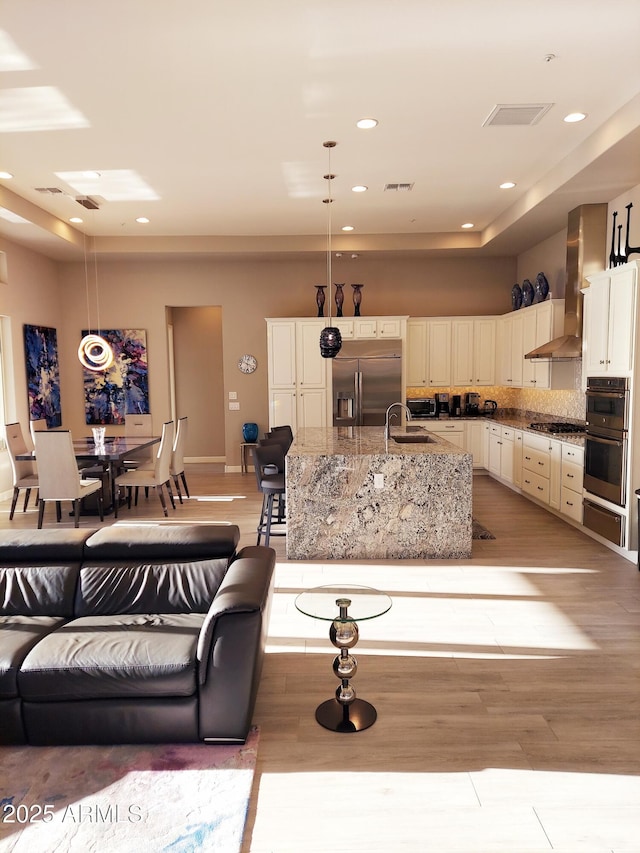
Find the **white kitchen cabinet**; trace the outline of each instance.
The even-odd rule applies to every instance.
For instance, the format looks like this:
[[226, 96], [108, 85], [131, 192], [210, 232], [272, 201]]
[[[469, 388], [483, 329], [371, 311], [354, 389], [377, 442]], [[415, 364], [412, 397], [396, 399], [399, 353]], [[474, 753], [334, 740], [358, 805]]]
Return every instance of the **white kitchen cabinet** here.
[[353, 319], [349, 319], [342, 317], [340, 318], [332, 318], [332, 325], [336, 327], [340, 330], [341, 336], [343, 341], [352, 340], [355, 336]]
[[319, 346], [320, 334], [325, 325], [323, 317], [311, 320], [267, 320], [269, 417], [270, 426], [290, 424], [293, 429], [308, 426], [328, 426], [327, 383], [327, 360], [321, 357]]
[[407, 321], [406, 342], [406, 354], [407, 358], [406, 373], [407, 386], [413, 386], [422, 387], [427, 385], [427, 321], [423, 319], [411, 319]]
[[505, 427], [498, 424], [492, 424], [489, 428], [489, 471], [496, 476], [508, 482], [513, 482], [514, 476], [514, 446], [515, 430], [509, 427]]
[[432, 387], [447, 387], [451, 385], [451, 339], [452, 325], [451, 320], [427, 320], [427, 386]]
[[425, 428], [429, 431], [440, 435], [448, 441], [457, 446], [463, 449], [465, 448], [465, 427], [464, 422], [453, 420], [434, 420], [428, 422]]
[[522, 387], [524, 353], [523, 346], [523, 313], [521, 309], [501, 318], [500, 327], [500, 339], [499, 356], [501, 384], [511, 387]]
[[562, 442], [561, 461], [561, 496], [560, 511], [574, 520], [581, 524], [583, 520], [583, 479], [584, 449]]
[[520, 488], [522, 483], [522, 469], [523, 447], [523, 434], [521, 430], [514, 430], [513, 470], [513, 481], [514, 485]]
[[465, 441], [464, 446], [467, 451], [473, 455], [473, 468], [487, 468], [488, 436], [488, 425], [482, 421], [468, 421], [464, 421]]
[[530, 434], [525, 432], [523, 437], [522, 474], [522, 491], [540, 501], [557, 509], [560, 509], [561, 493], [561, 451], [562, 445], [560, 441], [543, 436]]
[[583, 340], [583, 355], [586, 375], [593, 376], [611, 375], [630, 376], [633, 368], [638, 261], [636, 261], [588, 277], [588, 309], [586, 313]]
[[395, 339], [404, 337], [406, 317], [358, 317], [353, 320], [354, 326], [354, 338], [359, 339]]
[[452, 320], [452, 378], [454, 386], [464, 386], [491, 385], [495, 384], [496, 340], [496, 320], [492, 318], [471, 318], [460, 320]]

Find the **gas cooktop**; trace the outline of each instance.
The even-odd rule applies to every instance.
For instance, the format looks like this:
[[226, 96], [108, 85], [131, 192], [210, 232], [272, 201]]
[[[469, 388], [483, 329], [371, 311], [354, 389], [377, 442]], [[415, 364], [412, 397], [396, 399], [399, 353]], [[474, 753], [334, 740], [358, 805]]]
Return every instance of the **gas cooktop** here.
[[530, 429], [552, 434], [562, 434], [581, 433], [585, 432], [585, 426], [576, 423], [564, 422], [534, 422], [529, 425]]

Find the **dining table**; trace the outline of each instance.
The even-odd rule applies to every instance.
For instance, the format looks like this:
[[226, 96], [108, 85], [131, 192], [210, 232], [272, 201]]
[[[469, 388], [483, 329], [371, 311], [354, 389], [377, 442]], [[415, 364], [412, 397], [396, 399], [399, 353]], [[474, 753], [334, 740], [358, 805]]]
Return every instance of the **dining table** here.
[[[103, 483], [103, 495], [104, 513], [114, 511], [115, 479], [124, 470], [124, 461], [130, 459], [135, 460], [137, 454], [160, 442], [160, 436], [124, 436], [107, 436], [102, 443], [96, 444], [94, 438], [90, 436], [73, 439], [74, 452], [78, 466], [85, 477], [99, 476]], [[90, 496], [82, 502], [82, 514], [97, 514], [98, 510], [91, 505]], [[15, 456], [20, 460], [32, 460], [37, 458], [34, 451]]]

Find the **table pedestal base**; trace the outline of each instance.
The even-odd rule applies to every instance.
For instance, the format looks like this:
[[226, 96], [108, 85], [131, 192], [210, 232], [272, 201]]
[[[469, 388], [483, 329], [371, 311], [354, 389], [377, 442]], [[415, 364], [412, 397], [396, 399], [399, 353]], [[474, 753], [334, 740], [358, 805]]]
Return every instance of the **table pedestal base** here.
[[355, 732], [363, 730], [371, 726], [376, 721], [377, 713], [373, 705], [363, 700], [356, 698], [353, 702], [344, 706], [335, 699], [328, 700], [320, 704], [316, 710], [316, 719], [319, 724], [332, 731], [339, 732]]

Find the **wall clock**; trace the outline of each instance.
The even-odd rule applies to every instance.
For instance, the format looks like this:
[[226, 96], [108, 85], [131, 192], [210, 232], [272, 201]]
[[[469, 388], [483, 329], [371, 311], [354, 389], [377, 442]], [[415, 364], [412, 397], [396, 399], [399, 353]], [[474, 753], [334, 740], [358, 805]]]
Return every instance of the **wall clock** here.
[[252, 373], [256, 370], [257, 366], [257, 360], [253, 355], [249, 354], [244, 354], [238, 361], [238, 367], [241, 372], [248, 374]]

